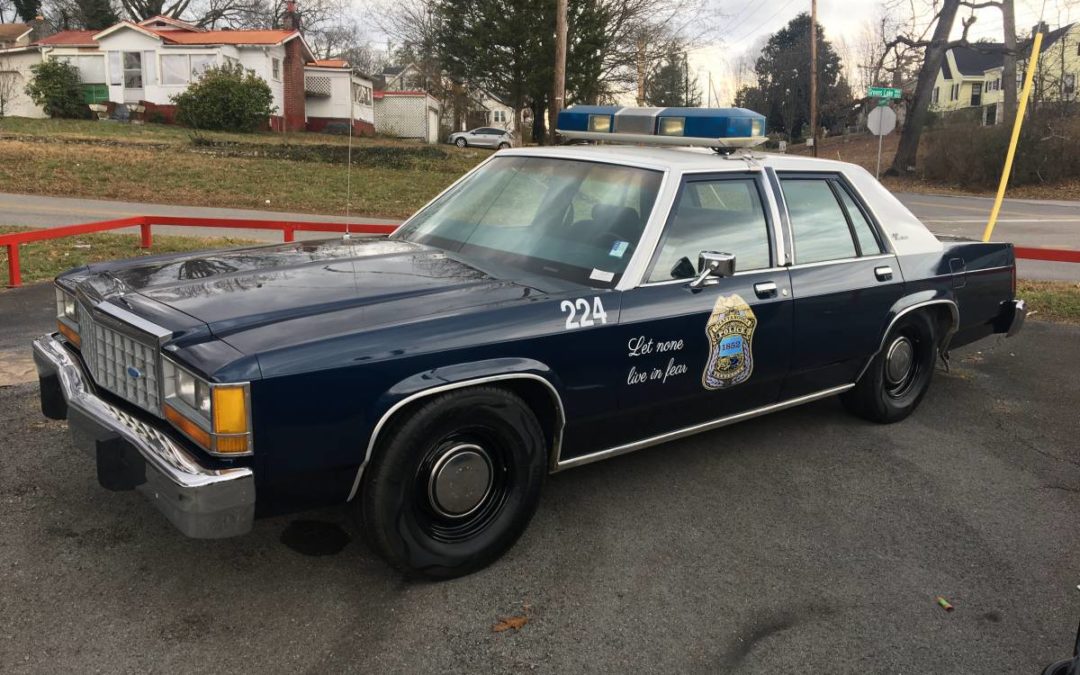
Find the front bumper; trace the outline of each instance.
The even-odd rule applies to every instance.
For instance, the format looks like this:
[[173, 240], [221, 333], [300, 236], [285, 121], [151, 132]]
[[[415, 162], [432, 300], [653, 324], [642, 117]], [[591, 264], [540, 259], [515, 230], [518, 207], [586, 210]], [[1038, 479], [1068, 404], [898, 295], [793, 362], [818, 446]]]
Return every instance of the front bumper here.
[[213, 469], [202, 466], [193, 455], [166, 434], [96, 395], [92, 382], [82, 366], [54, 336], [46, 335], [34, 341], [33, 352], [41, 386], [41, 402], [44, 415], [56, 419], [67, 419], [75, 444], [96, 459], [99, 484], [110, 490], [139, 490], [185, 535], [196, 538], [220, 538], [244, 534], [251, 529], [254, 517], [255, 493], [253, 472], [248, 467]]
[[1027, 310], [1025, 301], [1021, 299], [1015, 299], [1003, 304], [999, 317], [999, 332], [1005, 333], [1007, 337], [1011, 337], [1017, 334], [1023, 326], [1026, 318]]

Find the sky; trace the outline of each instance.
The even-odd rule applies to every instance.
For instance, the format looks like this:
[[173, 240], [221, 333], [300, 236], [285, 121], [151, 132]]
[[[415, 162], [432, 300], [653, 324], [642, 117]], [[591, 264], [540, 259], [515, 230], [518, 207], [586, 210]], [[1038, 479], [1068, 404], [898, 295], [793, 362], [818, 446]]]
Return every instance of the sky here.
[[[731, 105], [734, 95], [731, 72], [737, 57], [751, 49], [786, 24], [799, 13], [810, 9], [810, 0], [711, 0], [709, 13], [716, 18], [715, 36], [710, 36], [702, 46], [689, 53], [690, 72], [696, 74], [703, 99], [707, 100], [711, 73], [714, 92], [713, 105]], [[826, 39], [835, 43], [845, 38], [853, 43], [862, 31], [875, 24], [881, 13], [880, 2], [873, 0], [818, 0], [818, 23], [824, 27]], [[1052, 28], [1080, 19], [1080, 0], [1046, 0], [1043, 11], [1043, 0], [1015, 0], [1016, 22], [1018, 32], [1025, 35], [1037, 21], [1041, 10], [1045, 20]], [[1001, 41], [1001, 14], [995, 9], [983, 9], [977, 11], [978, 19], [969, 33], [970, 40], [985, 37]], [[956, 26], [957, 38], [960, 31], [959, 18], [971, 12], [961, 7]]]

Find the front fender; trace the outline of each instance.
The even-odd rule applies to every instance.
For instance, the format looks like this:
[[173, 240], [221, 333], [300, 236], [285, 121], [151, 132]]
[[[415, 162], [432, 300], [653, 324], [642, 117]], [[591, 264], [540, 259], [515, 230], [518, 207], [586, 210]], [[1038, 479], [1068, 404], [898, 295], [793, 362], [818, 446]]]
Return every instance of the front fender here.
[[349, 502], [357, 495], [364, 470], [378, 441], [379, 435], [396, 412], [422, 398], [465, 387], [510, 380], [528, 380], [542, 384], [549, 392], [556, 410], [557, 430], [553, 442], [552, 451], [557, 458], [561, 442], [562, 430], [565, 425], [565, 412], [562, 402], [563, 387], [559, 378], [546, 364], [532, 359], [518, 358], [500, 358], [443, 366], [417, 373], [402, 380], [391, 387], [375, 401], [365, 418], [374, 422], [370, 429], [365, 451], [348, 497]]

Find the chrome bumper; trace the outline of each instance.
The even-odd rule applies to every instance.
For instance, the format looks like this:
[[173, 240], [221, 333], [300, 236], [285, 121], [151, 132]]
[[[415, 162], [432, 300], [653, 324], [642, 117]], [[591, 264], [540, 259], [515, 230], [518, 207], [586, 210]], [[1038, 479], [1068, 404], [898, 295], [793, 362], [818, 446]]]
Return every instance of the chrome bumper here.
[[1005, 320], [1005, 333], [1007, 337], [1011, 337], [1017, 334], [1023, 326], [1026, 318], [1027, 310], [1025, 301], [1021, 299], [1014, 299], [1006, 304], [1003, 313]]
[[79, 448], [96, 458], [99, 483], [109, 490], [139, 490], [185, 535], [196, 538], [220, 538], [244, 534], [251, 529], [254, 516], [255, 492], [253, 472], [248, 468], [211, 469], [204, 467], [186, 450], [164, 433], [97, 396], [92, 383], [81, 365], [54, 336], [46, 335], [33, 342], [33, 353], [41, 385], [42, 411], [49, 417], [68, 420], [73, 439]]

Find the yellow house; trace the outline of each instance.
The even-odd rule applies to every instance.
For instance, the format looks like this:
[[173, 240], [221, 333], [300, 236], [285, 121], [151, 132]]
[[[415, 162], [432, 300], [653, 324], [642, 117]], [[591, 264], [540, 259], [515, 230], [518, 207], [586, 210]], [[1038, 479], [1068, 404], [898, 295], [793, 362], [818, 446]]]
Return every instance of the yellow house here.
[[[931, 99], [931, 110], [946, 114], [979, 107], [982, 124], [997, 124], [1002, 118], [1003, 98], [1003, 45], [999, 43], [978, 43], [971, 46], [954, 48], [948, 51], [934, 86]], [[1033, 104], [1057, 103], [1077, 100], [1077, 88], [1080, 77], [1080, 23], [1073, 23], [1050, 32], [1042, 25], [1044, 36], [1032, 97]], [[1017, 62], [1018, 91], [1022, 84], [1028, 58], [1023, 55]], [[1030, 38], [1018, 45], [1018, 52], [1022, 55], [1030, 54], [1031, 42]], [[1038, 26], [1032, 29], [1033, 36]]]

